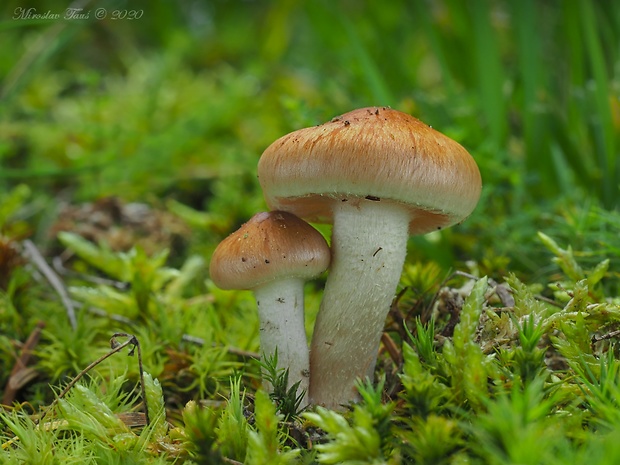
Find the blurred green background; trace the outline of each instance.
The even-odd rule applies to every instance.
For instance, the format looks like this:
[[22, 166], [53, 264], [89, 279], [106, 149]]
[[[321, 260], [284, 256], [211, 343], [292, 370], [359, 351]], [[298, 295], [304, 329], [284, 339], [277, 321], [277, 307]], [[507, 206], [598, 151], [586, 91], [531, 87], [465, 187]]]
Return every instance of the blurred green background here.
[[[477, 210], [462, 226], [411, 241], [411, 259], [433, 260], [449, 270], [457, 260], [469, 261], [471, 271], [496, 275], [510, 270], [528, 274], [531, 281], [553, 271], [535, 232], [540, 230], [579, 250], [581, 260], [598, 262], [601, 255], [619, 255], [620, 148], [620, 10], [612, 1], [455, 0], [429, 1], [294, 0], [254, 1], [85, 1], [81, 2], [5, 0], [0, 8], [0, 191], [6, 194], [22, 184], [30, 187], [21, 216], [32, 226], [28, 233], [43, 242], [61, 202], [79, 203], [116, 195], [126, 202], [145, 202], [183, 217], [195, 232], [188, 248], [206, 255], [220, 239], [265, 205], [256, 178], [256, 164], [264, 148], [281, 135], [302, 127], [317, 124], [357, 107], [385, 104], [416, 116], [464, 145], [479, 162], [485, 190]], [[67, 8], [80, 8], [89, 19], [64, 19]]]

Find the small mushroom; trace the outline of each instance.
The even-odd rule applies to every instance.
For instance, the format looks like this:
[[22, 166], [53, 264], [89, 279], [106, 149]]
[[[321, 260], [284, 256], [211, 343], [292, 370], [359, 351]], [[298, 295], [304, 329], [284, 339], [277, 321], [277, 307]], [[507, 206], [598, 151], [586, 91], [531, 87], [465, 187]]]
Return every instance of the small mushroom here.
[[465, 219], [475, 208], [481, 192], [481, 177], [475, 161], [462, 146], [409, 115], [389, 108], [372, 107], [355, 110], [324, 124], [290, 133], [271, 144], [262, 155], [258, 165], [259, 180], [270, 208], [289, 211], [309, 221], [320, 223], [332, 223], [332, 261], [311, 344], [311, 369], [310, 402], [333, 408], [356, 399], [355, 380], [372, 377], [384, 323], [400, 277], [410, 234], [422, 234], [450, 226]]
[[309, 388], [309, 360], [308, 347], [304, 324], [304, 282], [316, 277], [326, 270], [330, 261], [330, 250], [322, 235], [311, 226], [291, 213], [274, 211], [258, 213], [219, 244], [212, 256], [210, 267], [210, 276], [214, 283], [222, 289], [241, 289], [253, 291], [258, 307], [261, 352], [270, 357], [277, 351], [279, 368], [289, 368], [288, 388], [299, 381], [298, 394]]

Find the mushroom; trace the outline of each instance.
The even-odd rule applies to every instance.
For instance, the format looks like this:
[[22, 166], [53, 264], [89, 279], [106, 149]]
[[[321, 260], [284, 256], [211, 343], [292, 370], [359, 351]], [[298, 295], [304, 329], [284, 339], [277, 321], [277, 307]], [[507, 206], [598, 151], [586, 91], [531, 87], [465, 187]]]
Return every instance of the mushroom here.
[[332, 261], [315, 327], [310, 351], [311, 367], [310, 402], [333, 408], [357, 399], [355, 381], [373, 376], [383, 326], [402, 271], [409, 235], [427, 233], [461, 222], [474, 210], [481, 192], [481, 177], [475, 161], [462, 146], [410, 115], [385, 107], [371, 107], [352, 111], [321, 125], [292, 132], [272, 143], [263, 153], [258, 163], [258, 176], [269, 208], [288, 211], [311, 222], [332, 223]]
[[220, 243], [213, 253], [210, 265], [210, 277], [220, 289], [241, 289], [253, 291], [258, 307], [261, 351], [269, 358], [277, 352], [278, 360], [277, 368], [289, 368], [288, 389], [299, 381], [298, 394], [309, 389], [309, 355], [304, 323], [304, 282], [317, 276], [327, 269], [330, 259], [330, 251], [324, 238], [317, 230], [291, 213], [274, 211], [259, 213]]

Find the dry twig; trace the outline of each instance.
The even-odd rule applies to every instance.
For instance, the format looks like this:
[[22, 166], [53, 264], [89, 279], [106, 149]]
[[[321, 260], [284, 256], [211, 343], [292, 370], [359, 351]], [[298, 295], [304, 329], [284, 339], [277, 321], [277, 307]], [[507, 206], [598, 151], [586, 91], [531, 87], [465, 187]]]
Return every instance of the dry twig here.
[[[133, 355], [134, 349], [137, 349], [140, 374], [141, 394], [144, 404], [146, 425], [148, 426], [150, 423], [143, 373], [142, 358], [141, 351], [138, 339], [133, 335], [125, 333], [115, 333], [110, 340], [112, 350], [99, 358], [90, 364], [79, 373], [62, 391], [47, 409], [43, 413], [38, 421], [39, 425], [45, 417], [55, 406], [84, 375], [93, 368], [111, 356], [129, 345], [134, 345], [128, 355]], [[120, 343], [115, 339], [118, 337], [126, 337], [127, 341]]]
[[45, 325], [44, 321], [39, 321], [22, 347], [21, 354], [16, 360], [4, 390], [4, 394], [2, 400], [2, 405], [9, 405], [13, 402], [18, 391], [27, 381], [31, 379], [32, 372], [30, 372], [27, 366], [32, 355], [32, 351], [37, 344], [40, 338], [41, 332]]
[[66, 310], [71, 326], [74, 331], [77, 329], [77, 323], [74, 306], [62, 281], [54, 271], [47, 263], [35, 244], [26, 238], [23, 242], [24, 248], [30, 260], [39, 270], [43, 274], [50, 284], [60, 297], [63, 304]]

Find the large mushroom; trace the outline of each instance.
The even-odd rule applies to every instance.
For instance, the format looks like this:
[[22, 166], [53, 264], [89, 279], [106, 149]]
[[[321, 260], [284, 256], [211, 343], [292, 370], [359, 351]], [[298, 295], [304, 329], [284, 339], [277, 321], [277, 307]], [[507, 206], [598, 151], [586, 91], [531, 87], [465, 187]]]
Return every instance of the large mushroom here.
[[410, 115], [386, 107], [371, 107], [352, 111], [321, 125], [295, 131], [275, 141], [263, 153], [258, 165], [258, 176], [269, 208], [288, 211], [311, 222], [332, 223], [332, 261], [310, 349], [311, 367], [310, 402], [334, 408], [356, 399], [355, 383], [357, 378], [372, 377], [384, 323], [402, 271], [409, 235], [426, 233], [460, 223], [474, 210], [481, 192], [481, 177], [475, 161], [462, 146]]
[[222, 289], [241, 289], [253, 291], [258, 307], [261, 352], [271, 358], [277, 351], [278, 361], [277, 368], [289, 369], [288, 388], [299, 381], [298, 394], [309, 389], [309, 355], [304, 323], [304, 282], [316, 277], [326, 270], [330, 261], [330, 251], [324, 238], [317, 230], [291, 213], [274, 211], [258, 213], [236, 231], [221, 242], [213, 253], [210, 265], [210, 276], [214, 283]]

